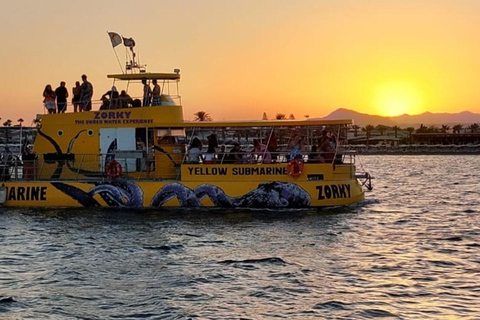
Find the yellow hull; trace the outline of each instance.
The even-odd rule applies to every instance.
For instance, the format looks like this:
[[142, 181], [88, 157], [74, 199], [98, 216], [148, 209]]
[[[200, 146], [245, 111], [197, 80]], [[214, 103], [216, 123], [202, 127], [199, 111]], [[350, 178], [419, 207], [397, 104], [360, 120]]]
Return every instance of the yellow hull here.
[[275, 208], [302, 208], [347, 205], [364, 200], [364, 193], [357, 180], [331, 181], [311, 181], [298, 183], [292, 182], [269, 181], [265, 182], [224, 182], [218, 181], [214, 183], [161, 181], [147, 181], [119, 180], [93, 183], [89, 182], [54, 182], [37, 181], [27, 182], [5, 182], [6, 201], [3, 205], [9, 207], [122, 207], [143, 208], [166, 207], [197, 207], [201, 206], [210, 207], [237, 207], [258, 208], [262, 207]]

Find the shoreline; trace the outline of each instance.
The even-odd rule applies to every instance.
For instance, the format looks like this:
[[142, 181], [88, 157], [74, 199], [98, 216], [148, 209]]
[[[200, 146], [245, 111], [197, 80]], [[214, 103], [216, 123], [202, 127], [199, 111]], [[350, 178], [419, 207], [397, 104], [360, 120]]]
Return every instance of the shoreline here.
[[397, 150], [393, 151], [368, 151], [364, 152], [360, 151], [355, 152], [355, 154], [364, 156], [373, 155], [480, 155], [480, 150], [470, 151], [455, 151], [451, 150], [447, 151], [429, 151], [425, 150], [413, 151], [404, 151]]

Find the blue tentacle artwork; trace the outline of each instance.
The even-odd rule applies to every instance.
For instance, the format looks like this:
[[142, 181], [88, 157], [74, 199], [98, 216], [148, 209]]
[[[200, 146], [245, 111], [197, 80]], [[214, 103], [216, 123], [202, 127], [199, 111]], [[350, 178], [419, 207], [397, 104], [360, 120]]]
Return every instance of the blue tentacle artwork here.
[[143, 191], [134, 181], [120, 181], [118, 182], [107, 182], [95, 183], [95, 187], [86, 192], [81, 189], [65, 183], [55, 182], [51, 183], [54, 187], [73, 198], [82, 205], [86, 207], [101, 206], [94, 197], [95, 195], [99, 195], [109, 207], [124, 207], [139, 208], [143, 207], [143, 203], [144, 199], [143, 195]]
[[[257, 188], [241, 196], [235, 197], [230, 197], [218, 186], [203, 184], [193, 189], [187, 187], [179, 183], [173, 183], [163, 186], [153, 197], [149, 205], [151, 207], [162, 207], [170, 200], [176, 199], [181, 207], [203, 207], [202, 200], [208, 198], [217, 207], [273, 208], [301, 208], [310, 206], [311, 197], [303, 188], [294, 183], [282, 182], [267, 182], [259, 184]], [[56, 182], [51, 184], [56, 188], [74, 199], [84, 206], [101, 206], [95, 198], [96, 195], [100, 196], [109, 207], [126, 207], [139, 208], [144, 206], [144, 192], [136, 182], [127, 180], [128, 181], [98, 182], [91, 190], [85, 191], [65, 183]]]
[[302, 188], [296, 184], [284, 182], [266, 182], [259, 185], [257, 189], [253, 190], [242, 196], [238, 197], [228, 197], [223, 190], [216, 186], [204, 184], [199, 186], [193, 190], [178, 183], [168, 185], [159, 190], [152, 199], [151, 206], [156, 207], [163, 205], [165, 202], [176, 196], [181, 206], [201, 206], [201, 200], [208, 196], [215, 206], [222, 207], [245, 207], [249, 208], [260, 207], [268, 208], [269, 207], [279, 207], [290, 208], [309, 207], [311, 200], [310, 195]]

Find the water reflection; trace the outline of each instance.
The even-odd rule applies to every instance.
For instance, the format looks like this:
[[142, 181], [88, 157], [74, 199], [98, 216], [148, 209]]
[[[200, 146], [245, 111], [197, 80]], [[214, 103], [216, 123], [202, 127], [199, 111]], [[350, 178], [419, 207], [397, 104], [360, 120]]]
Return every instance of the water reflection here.
[[73, 318], [182, 319], [209, 318], [214, 319], [233, 318], [268, 319], [272, 318], [307, 319], [313, 318], [350, 319], [382, 317], [404, 319], [450, 318], [474, 319], [480, 310], [476, 303], [480, 294], [475, 285], [480, 279], [478, 268], [480, 225], [478, 210], [478, 187], [480, 158], [473, 156], [370, 156], [362, 158], [363, 164], [375, 177], [373, 191], [366, 193], [366, 201], [355, 206], [317, 210], [208, 210], [202, 209], [132, 210], [0, 210], [0, 239], [3, 245], [0, 255], [0, 311], [8, 317], [69, 319]]

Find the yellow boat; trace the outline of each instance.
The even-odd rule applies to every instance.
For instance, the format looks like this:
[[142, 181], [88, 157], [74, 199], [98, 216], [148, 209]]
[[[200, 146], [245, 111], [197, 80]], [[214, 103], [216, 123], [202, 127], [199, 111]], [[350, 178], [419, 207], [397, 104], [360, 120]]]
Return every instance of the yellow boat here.
[[[13, 165], [3, 164], [0, 168], [1, 173], [0, 202], [4, 207], [129, 207], [133, 208], [186, 207], [304, 208], [349, 205], [364, 200], [364, 187], [371, 188], [370, 174], [356, 172], [355, 155], [342, 149], [341, 142], [346, 142], [346, 131], [353, 122], [349, 120], [303, 120], [215, 121], [185, 121], [178, 91], [180, 75], [178, 70], [173, 73], [135, 73], [107, 75], [114, 80], [114, 85], [126, 84], [127, 88], [133, 83], [145, 80], [149, 83], [155, 79], [161, 84], [162, 90], [160, 105], [122, 108], [71, 113], [47, 114], [41, 116], [33, 146], [33, 155], [24, 155], [22, 161]], [[321, 153], [313, 153], [312, 148], [322, 131], [337, 137], [331, 156], [322, 159]], [[206, 144], [210, 136], [217, 139], [214, 151], [200, 147], [196, 162], [192, 163], [190, 145], [194, 139]], [[303, 137], [304, 142], [295, 158], [290, 157], [290, 144], [294, 136]], [[254, 142], [261, 147], [252, 151]]]

